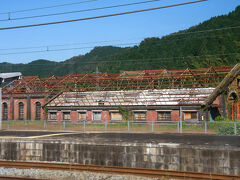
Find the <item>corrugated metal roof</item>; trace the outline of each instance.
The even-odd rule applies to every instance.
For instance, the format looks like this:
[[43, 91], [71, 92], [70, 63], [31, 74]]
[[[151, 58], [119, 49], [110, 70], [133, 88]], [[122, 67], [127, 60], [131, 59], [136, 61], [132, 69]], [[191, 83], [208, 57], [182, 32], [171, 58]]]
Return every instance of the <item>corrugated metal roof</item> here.
[[22, 73], [18, 72], [14, 72], [12, 73], [0, 73], [0, 78], [5, 79], [12, 78], [20, 76], [22, 76]]
[[66, 106], [97, 106], [101, 105], [108, 106], [117, 106], [121, 105], [124, 106], [151, 105], [198, 105], [202, 104], [207, 97], [212, 93], [215, 88], [185, 88], [181, 89], [161, 89], [145, 90], [111, 91], [99, 91], [77, 92], [64, 92], [47, 104], [47, 106]]

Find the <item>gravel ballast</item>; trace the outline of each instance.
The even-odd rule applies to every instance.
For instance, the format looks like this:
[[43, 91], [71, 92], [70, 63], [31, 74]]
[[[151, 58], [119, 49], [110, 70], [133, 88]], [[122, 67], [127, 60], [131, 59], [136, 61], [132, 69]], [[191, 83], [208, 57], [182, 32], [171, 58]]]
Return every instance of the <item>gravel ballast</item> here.
[[0, 168], [0, 176], [24, 177], [25, 177], [41, 179], [61, 180], [157, 180], [157, 178], [149, 178], [136, 176], [122, 175], [111, 174], [95, 173], [83, 171], [82, 172], [70, 171], [51, 170], [33, 169], [26, 169], [6, 168]]

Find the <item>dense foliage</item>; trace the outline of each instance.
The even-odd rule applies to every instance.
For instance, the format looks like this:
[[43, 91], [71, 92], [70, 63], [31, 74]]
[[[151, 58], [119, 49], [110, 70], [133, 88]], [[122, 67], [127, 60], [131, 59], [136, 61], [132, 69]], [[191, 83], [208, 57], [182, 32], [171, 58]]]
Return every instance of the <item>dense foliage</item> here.
[[57, 75], [64, 75], [72, 73], [80, 73], [95, 72], [97, 66], [100, 73], [101, 72], [119, 72], [129, 70], [161, 69], [165, 68], [170, 69], [182, 69], [188, 67], [193, 68], [197, 68], [221, 65], [228, 65], [238, 63], [240, 58], [240, 6], [227, 15], [218, 16], [211, 19], [191, 28], [159, 38], [154, 37], [145, 39], [137, 46], [124, 48], [108, 46], [100, 47], [96, 47], [90, 52], [84, 55], [77, 56], [60, 63], [44, 60], [39, 60], [26, 64], [18, 64], [0, 63], [0, 72], [19, 71], [26, 75], [38, 75], [42, 76]]

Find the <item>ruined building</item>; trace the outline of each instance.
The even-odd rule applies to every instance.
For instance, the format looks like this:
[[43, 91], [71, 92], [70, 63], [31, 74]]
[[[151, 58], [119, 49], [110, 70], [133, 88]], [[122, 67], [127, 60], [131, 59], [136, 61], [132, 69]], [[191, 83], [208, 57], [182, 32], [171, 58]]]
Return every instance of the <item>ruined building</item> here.
[[122, 111], [128, 112], [131, 120], [144, 121], [178, 121], [181, 114], [184, 121], [194, 122], [204, 120], [213, 120], [219, 115], [233, 119], [240, 119], [240, 104], [239, 100], [240, 94], [240, 63], [234, 66], [214, 67], [199, 69], [171, 70], [161, 69], [161, 70], [127, 71], [119, 74], [99, 73], [76, 74], [65, 76], [40, 77], [36, 76], [28, 77], [23, 77], [10, 83], [3, 88], [3, 101], [2, 105], [3, 111], [2, 115], [4, 120], [41, 120], [46, 119], [49, 121], [80, 121], [84, 120], [93, 122], [102, 121], [123, 121]]

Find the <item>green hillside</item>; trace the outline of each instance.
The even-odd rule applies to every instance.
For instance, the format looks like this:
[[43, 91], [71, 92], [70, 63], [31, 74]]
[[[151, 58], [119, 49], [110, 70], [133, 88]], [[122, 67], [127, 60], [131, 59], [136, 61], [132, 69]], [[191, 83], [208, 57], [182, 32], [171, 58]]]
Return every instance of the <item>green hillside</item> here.
[[42, 76], [57, 75], [63, 75], [75, 73], [82, 73], [95, 72], [97, 67], [100, 72], [119, 72], [129, 70], [160, 69], [166, 68], [169, 69], [182, 69], [187, 67], [194, 68], [222, 65], [228, 65], [240, 62], [240, 6], [227, 15], [218, 16], [185, 30], [174, 33], [161, 38], [152, 37], [144, 39], [138, 46], [123, 48], [110, 46], [96, 47], [91, 51], [84, 55], [80, 55], [59, 63], [45, 60], [40, 60], [34, 61], [28, 64], [18, 64], [0, 63], [0, 72], [15, 71], [19, 71], [23, 73], [23, 75], [38, 75]]

